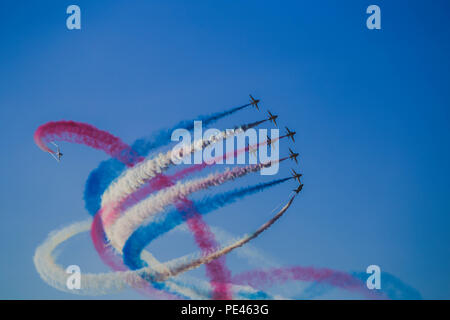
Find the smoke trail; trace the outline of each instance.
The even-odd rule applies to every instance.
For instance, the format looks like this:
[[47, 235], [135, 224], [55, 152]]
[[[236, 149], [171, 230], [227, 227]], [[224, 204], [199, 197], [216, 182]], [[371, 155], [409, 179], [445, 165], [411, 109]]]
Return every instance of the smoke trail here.
[[[382, 285], [382, 289], [383, 293], [391, 299], [406, 300], [421, 300], [422, 298], [421, 294], [417, 290], [410, 286], [404, 283], [398, 278], [391, 274], [387, 272], [381, 272]], [[362, 281], [366, 281], [368, 274], [365, 272], [352, 272], [351, 274]]]
[[90, 294], [92, 295], [99, 294], [100, 289], [96, 286], [91, 287], [92, 283], [91, 278], [101, 279], [105, 280], [106, 288], [108, 292], [117, 292], [123, 290], [126, 285], [128, 276], [127, 272], [116, 273], [114, 279], [110, 279], [107, 274], [100, 274], [94, 275], [83, 273], [82, 276], [82, 290], [71, 290], [67, 288], [66, 283], [68, 276], [64, 269], [55, 262], [52, 253], [57, 247], [59, 245], [73, 236], [89, 229], [91, 221], [87, 221], [73, 224], [57, 232], [50, 234], [47, 240], [37, 248], [34, 257], [34, 261], [36, 268], [42, 279], [54, 287], [62, 291], [71, 292], [79, 294]]
[[175, 186], [163, 190], [158, 193], [147, 198], [123, 213], [110, 228], [104, 228], [107, 236], [114, 248], [121, 253], [127, 238], [145, 221], [150, 222], [156, 213], [163, 211], [165, 207], [187, 196], [192, 193], [214, 186], [220, 185], [228, 181], [244, 176], [249, 173], [257, 171], [272, 164], [270, 162], [265, 164], [249, 165], [241, 168], [237, 167], [217, 174], [211, 174], [205, 178], [201, 178], [182, 183], [178, 182]]
[[[102, 217], [103, 226], [108, 227], [117, 219], [121, 212], [140, 201], [145, 197], [156, 190], [159, 190], [166, 186], [161, 186], [160, 183], [161, 179], [169, 178], [170, 180], [175, 181], [183, 178], [190, 174], [203, 169], [206, 167], [229, 158], [238, 156], [240, 154], [267, 144], [267, 139], [255, 145], [245, 147], [241, 149], [229, 152], [224, 155], [220, 155], [211, 160], [212, 161], [205, 162], [191, 166], [180, 171], [171, 176], [165, 176], [158, 174], [145, 185], [133, 193], [118, 201], [111, 201], [106, 203], [99, 212]], [[286, 160], [288, 156], [279, 160], [279, 162]], [[252, 124], [257, 125], [260, 121], [259, 121]], [[277, 138], [272, 141], [274, 141], [281, 138]]]
[[[126, 198], [122, 200], [119, 204], [108, 202], [99, 212], [105, 227], [109, 227], [118, 217], [121, 212], [128, 206], [139, 201], [145, 196], [154, 190], [158, 190], [168, 186], [167, 183], [161, 185], [161, 179], [166, 180], [166, 178], [158, 174], [155, 179], [151, 180], [147, 187], [141, 188], [136, 192], [131, 194]], [[178, 210], [183, 213], [182, 218], [186, 220], [193, 232], [196, 242], [203, 251], [210, 251], [218, 244], [214, 241], [214, 237], [205, 223], [199, 218], [197, 213], [190, 202], [185, 199], [185, 203], [184, 207], [176, 204]], [[222, 286], [229, 282], [230, 272], [224, 266], [225, 264], [222, 257], [222, 259], [207, 264], [207, 272], [213, 281], [213, 286], [219, 285]], [[203, 164], [197, 165], [187, 168], [172, 176], [172, 180], [179, 179], [190, 173], [204, 168], [207, 164]], [[211, 164], [221, 159], [247, 151], [249, 147], [241, 149], [226, 155], [217, 157]], [[256, 126], [264, 121], [257, 121], [246, 126], [249, 127]], [[215, 298], [231, 298], [226, 295], [215, 295]], [[223, 288], [214, 291], [224, 293], [228, 291]], [[261, 145], [267, 143], [265, 140]], [[94, 238], [93, 242], [98, 242]], [[104, 254], [99, 252], [101, 256]]]
[[[148, 287], [148, 283], [143, 278], [141, 274], [147, 272], [147, 269], [143, 269], [138, 272], [134, 271], [120, 271], [105, 273], [94, 274], [83, 272], [81, 275], [81, 288], [77, 290], [68, 289], [66, 282], [70, 274], [67, 274], [62, 266], [56, 263], [53, 253], [58, 246], [75, 235], [89, 230], [91, 220], [75, 223], [56, 232], [52, 232], [44, 242], [36, 250], [33, 260], [37, 270], [43, 280], [56, 289], [67, 292], [83, 295], [99, 295], [119, 292], [127, 288], [144, 288]], [[181, 281], [171, 281], [159, 282], [160, 287], [183, 298], [191, 298], [198, 299], [205, 298], [205, 296], [200, 296], [190, 287], [184, 286]], [[165, 266], [152, 257], [152, 259], [148, 259], [147, 263], [151, 266], [150, 270], [160, 270], [157, 272], [164, 272]], [[171, 297], [162, 292], [156, 297]], [[147, 256], [152, 256], [148, 253]]]
[[89, 124], [71, 121], [60, 121], [56, 122], [49, 122], [43, 125], [39, 126], [34, 135], [34, 139], [37, 145], [44, 151], [51, 153], [56, 153], [46, 145], [52, 141], [64, 141], [74, 143], [87, 145], [93, 148], [102, 150], [112, 157], [117, 159], [128, 166], [132, 166], [135, 162], [140, 161], [139, 155], [131, 148], [117, 137], [103, 130], [101, 130]]
[[[50, 234], [48, 238], [37, 248], [33, 260], [37, 270], [43, 280], [56, 289], [73, 294], [88, 295], [99, 295], [117, 292], [129, 287], [134, 288], [146, 287], [148, 282], [143, 282], [142, 277], [148, 280], [151, 276], [144, 276], [151, 274], [156, 270], [160, 273], [169, 272], [166, 266], [160, 263], [147, 252], [143, 251], [143, 257], [150, 267], [136, 271], [105, 273], [98, 274], [82, 273], [81, 278], [81, 290], [71, 290], [67, 288], [66, 283], [67, 279], [70, 275], [66, 273], [64, 267], [56, 263], [53, 253], [61, 243], [82, 232], [88, 231], [91, 220], [76, 223]], [[234, 297], [246, 299], [250, 298], [273, 299], [270, 295], [252, 288], [265, 287], [292, 280], [314, 282], [313, 287], [326, 285], [332, 287], [336, 286], [340, 288], [358, 291], [358, 286], [368, 275], [363, 272], [345, 273], [328, 269], [316, 269], [309, 267], [295, 267], [287, 268], [274, 268], [267, 270], [247, 272], [234, 276], [232, 282]], [[207, 284], [198, 279], [192, 281], [182, 280], [179, 276], [163, 283], [168, 289], [185, 298], [202, 299], [209, 297], [209, 290]], [[386, 296], [369, 295], [368, 298], [378, 298], [387, 296], [392, 299], [422, 299], [421, 295], [417, 291], [390, 274], [383, 271], [382, 276], [383, 282], [383, 292]], [[316, 293], [311, 295], [311, 291], [307, 289], [301, 294], [309, 298], [317, 297]], [[165, 296], [156, 296], [161, 299]]]
[[[69, 290], [66, 284], [67, 280], [70, 275], [66, 273], [64, 267], [56, 263], [54, 253], [62, 243], [76, 235], [89, 230], [91, 220], [89, 220], [72, 224], [60, 230], [50, 233], [48, 237], [36, 250], [33, 260], [36, 268], [42, 279], [50, 285], [58, 290], [74, 294], [94, 296], [119, 292], [127, 288], [148, 288], [148, 282], [144, 279], [146, 274], [156, 272], [160, 273], [169, 272], [166, 266], [158, 261], [149, 253], [145, 251], [143, 255], [145, 260], [149, 267], [134, 271], [120, 271], [95, 274], [83, 272], [81, 275], [81, 288], [78, 290]], [[155, 284], [159, 289], [165, 290], [181, 298], [200, 299], [210, 298], [210, 291], [206, 282], [198, 279], [194, 281], [187, 281], [187, 278], [176, 277], [164, 282], [159, 282]], [[249, 287], [240, 285], [231, 285], [236, 298], [243, 298], [263, 296], [270, 298], [271, 297]], [[152, 297], [170, 299], [174, 296], [162, 292]]]
[[219, 113], [218, 113], [208, 116], [204, 119], [202, 119], [203, 122], [207, 124], [209, 124], [222, 118], [226, 116], [230, 115], [247, 107], [251, 105], [251, 103], [250, 103], [243, 105], [243, 106], [231, 108], [232, 109]]
[[[137, 153], [119, 139], [106, 131], [100, 130], [91, 125], [72, 121], [61, 121], [57, 122], [50, 122], [39, 127], [36, 131], [34, 137], [36, 144], [43, 150], [48, 152], [55, 153], [46, 145], [49, 141], [60, 140], [87, 145], [93, 148], [102, 150], [109, 154], [128, 166], [132, 166], [136, 162], [141, 160]], [[111, 267], [115, 270], [126, 270], [126, 267], [116, 259], [112, 258], [112, 254], [105, 249], [102, 258]], [[99, 233], [98, 238], [102, 238], [104, 235], [100, 233], [98, 222], [94, 227], [93, 231]], [[101, 251], [101, 242], [97, 240], [94, 244], [97, 250]], [[156, 293], [150, 291], [150, 293]], [[161, 295], [159, 292], [157, 295]]]
[[245, 131], [251, 128], [253, 128], [263, 123], [268, 121], [268, 119], [264, 119], [264, 120], [257, 121], [252, 123], [247, 124], [242, 126], [241, 128]]
[[[382, 288], [378, 293], [375, 293], [368, 298], [399, 300], [421, 300], [422, 296], [418, 291], [406, 284], [396, 277], [386, 272], [381, 272]], [[313, 299], [324, 295], [334, 288], [331, 284], [326, 281], [312, 281], [311, 285], [301, 291], [300, 299]], [[260, 282], [259, 281], [252, 281], [252, 283], [260, 287], [267, 287], [273, 284], [283, 283], [285, 279], [283, 279], [277, 283], [277, 279], [267, 279], [271, 274], [270, 270], [261, 271], [268, 274], [263, 276], [264, 280]], [[369, 275], [365, 272], [351, 272], [348, 274], [364, 283]], [[290, 279], [293, 276], [289, 274], [286, 277]], [[243, 283], [248, 283], [248, 281], [243, 281]], [[237, 277], [241, 277], [243, 275], [238, 275]], [[283, 270], [281, 273], [285, 273]]]
[[[193, 231], [196, 242], [202, 250], [211, 251], [211, 248], [216, 247], [217, 245], [212, 234], [207, 226], [200, 218], [196, 216], [195, 210], [191, 207], [187, 208], [192, 212], [190, 217], [187, 222]], [[219, 285], [223, 287], [228, 282], [230, 273], [224, 266], [224, 261], [219, 260], [217, 261], [213, 261], [207, 265], [207, 272], [212, 280], [213, 286]], [[120, 210], [113, 210], [118, 205], [107, 203], [100, 211], [104, 226], [109, 226], [110, 223], [115, 220], [120, 212]], [[208, 145], [224, 138], [244, 131], [240, 126], [238, 129], [231, 133], [224, 132], [212, 139], [202, 141], [195, 147], [187, 152], [192, 152], [198, 148], [203, 148]], [[197, 167], [185, 169], [182, 174], [177, 174], [175, 178], [179, 178], [193, 171], [198, 170], [205, 166], [197, 166]], [[256, 126], [264, 122], [265, 120], [243, 125], [243, 127], [248, 128]], [[99, 251], [99, 254], [103, 257], [101, 258], [108, 261], [112, 258], [108, 258], [110, 255], [106, 252]], [[219, 295], [215, 298], [230, 298], [230, 296], [224, 295]], [[219, 290], [215, 290], [215, 292], [228, 292], [224, 287]], [[185, 200], [185, 206], [189, 206], [192, 204], [189, 201]], [[99, 243], [98, 239], [93, 238], [94, 243]], [[182, 210], [179, 206], [178, 210]], [[151, 188], [154, 188], [150, 183]], [[108, 214], [102, 214], [106, 212]]]
[[[210, 230], [208, 225], [203, 221], [201, 217], [196, 211], [191, 201], [184, 197], [175, 203], [175, 206], [180, 213], [182, 217], [187, 223], [194, 236], [195, 241], [199, 247], [203, 252], [208, 252], [218, 245], [213, 234]], [[213, 299], [230, 299], [232, 298], [229, 285], [231, 278], [231, 272], [225, 267], [225, 256], [223, 259], [219, 259], [206, 264], [206, 269], [207, 275], [211, 281], [211, 285], [213, 289]], [[163, 176], [159, 176], [158, 182], [154, 189], [160, 190], [166, 187], [172, 186], [175, 184], [171, 180]], [[193, 214], [189, 216], [182, 214], [187, 210]]]
[[[181, 148], [174, 150], [170, 150], [165, 153], [160, 153], [156, 156], [152, 158], [140, 163], [133, 168], [125, 172], [116, 180], [111, 183], [101, 197], [101, 207], [105, 206], [108, 202], [119, 199], [119, 201], [138, 190], [142, 185], [167, 169], [170, 165], [179, 163], [185, 157], [195, 152], [200, 151], [213, 144], [244, 132], [246, 128], [254, 127], [266, 121], [266, 119], [252, 123], [242, 125], [232, 130], [224, 130], [206, 139], [201, 138]], [[283, 136], [272, 140], [274, 142], [285, 137]], [[259, 144], [262, 145], [267, 144], [267, 140]], [[248, 147], [244, 150], [239, 152], [248, 151]], [[232, 153], [236, 156], [237, 152]], [[230, 155], [225, 156], [229, 157]]]
[[[90, 125], [71, 121], [61, 121], [59, 122], [51, 122], [39, 127], [35, 134], [35, 139], [37, 144], [46, 151], [54, 152], [45, 145], [46, 141], [61, 140], [84, 144], [95, 148], [103, 150], [120, 161], [130, 166], [141, 159], [135, 152], [118, 138], [105, 131], [100, 130]], [[102, 251], [103, 241], [97, 241], [101, 236], [98, 220], [96, 220], [94, 226], [92, 235], [98, 235], [98, 237], [93, 239], [95, 246], [103, 260], [108, 263], [111, 267], [123, 270], [123, 265], [119, 264], [112, 254], [106, 249]], [[243, 108], [243, 107], [233, 109], [229, 112], [223, 114], [229, 114]], [[215, 268], [218, 272], [220, 268], [215, 261]], [[199, 220], [196, 224], [202, 224]], [[208, 235], [213, 239], [212, 234]]]
[[[103, 261], [112, 266], [119, 266], [119, 271], [126, 267], [122, 263], [118, 264], [117, 260], [119, 260], [113, 249], [109, 246], [104, 246], [107, 241], [103, 228], [102, 219], [105, 226], [109, 226], [118, 216], [124, 207], [128, 206], [140, 200], [146, 193], [161, 189], [170, 186], [174, 184], [171, 180], [159, 174], [156, 179], [151, 180], [147, 188], [143, 188], [137, 192], [141, 195], [134, 194], [120, 204], [109, 204], [100, 210], [94, 219], [91, 232], [94, 245]], [[214, 261], [206, 265], [207, 274], [211, 281], [213, 288], [213, 298], [218, 299], [230, 299], [231, 295], [228, 284], [231, 278], [231, 274], [225, 266], [225, 256], [223, 259]], [[189, 217], [185, 217], [197, 243], [202, 251], [208, 251], [217, 246], [213, 235], [210, 231], [208, 225], [204, 223], [200, 216], [195, 214]], [[188, 210], [195, 213], [195, 209], [192, 208], [192, 202], [184, 198], [175, 204], [176, 208], [181, 212]]]
[[[56, 139], [61, 140], [84, 144], [95, 148], [103, 150], [109, 154], [130, 166], [140, 160], [136, 153], [119, 139], [104, 131], [102, 131], [90, 125], [79, 123], [62, 121], [57, 123], [50, 123], [39, 128], [38, 129], [35, 136], [38, 146], [49, 149], [46, 151], [53, 152], [48, 147], [44, 145], [44, 142], [52, 141]], [[124, 269], [117, 262], [109, 261], [111, 266], [121, 269]], [[206, 143], [202, 143], [202, 147], [206, 146], [209, 143], [213, 143], [214, 139], [206, 141]], [[98, 224], [93, 230], [99, 233]], [[100, 242], [95, 243], [98, 250]], [[252, 125], [258, 125], [256, 123]]]
[[353, 292], [363, 295], [367, 298], [374, 299], [387, 298], [387, 296], [382, 293], [378, 293], [373, 290], [370, 290], [366, 287], [365, 282], [348, 273], [333, 270], [326, 268], [321, 268], [294, 266], [295, 267], [275, 268], [267, 270], [254, 270], [234, 276], [232, 282], [236, 284], [244, 284], [249, 285], [255, 288], [267, 288], [277, 284], [279, 284], [294, 280], [295, 281], [300, 281], [313, 282], [319, 284], [323, 284]]
[[[100, 149], [104, 149], [105, 147], [98, 143], [98, 141], [90, 140], [94, 138], [87, 136], [86, 141], [84, 141], [78, 137], [73, 138], [72, 136], [73, 132], [68, 135], [68, 136], [66, 141], [70, 141], [78, 143], [82, 143], [93, 146], [94, 147]], [[136, 159], [137, 155], [135, 153], [132, 157], [128, 155], [127, 156], [127, 151], [120, 149], [121, 151], [117, 152], [111, 151], [112, 155], [112, 156], [116, 156], [118, 158], [122, 157], [122, 156], [129, 161], [128, 165], [133, 165], [136, 161], [140, 161]], [[247, 237], [249, 241], [258, 235], [259, 233], [264, 231], [268, 226], [264, 228], [260, 230], [262, 231], [258, 231], [250, 236]], [[44, 144], [44, 140], [42, 140], [43, 144], [48, 150], [45, 151], [52, 152], [54, 152]], [[238, 243], [234, 245], [233, 246], [240, 244], [239, 243], [243, 244], [241, 240], [240, 242], [236, 242]], [[212, 257], [211, 257], [212, 261], [213, 261], [218, 258]], [[185, 208], [186, 211], [191, 210], [193, 210], [190, 208]], [[136, 281], [142, 282], [138, 277]], [[191, 268], [195, 267], [191, 262]], [[47, 141], [51, 141], [49, 137]], [[108, 146], [106, 144], [106, 148], [108, 148]], [[217, 256], [220, 253], [216, 253]], [[227, 248], [231, 248], [232, 246], [231, 246]], [[75, 140], [70, 140], [70, 139], [74, 139]], [[136, 158], [134, 160], [133, 157], [134, 157]], [[62, 135], [66, 135], [66, 132], [65, 134]], [[222, 249], [225, 250], [226, 248]], [[189, 269], [184, 269], [187, 270]]]
[[181, 161], [185, 156], [204, 149], [208, 146], [219, 141], [243, 132], [242, 128], [237, 130], [226, 130], [212, 136], [207, 140], [201, 138], [186, 146], [175, 151], [171, 150], [165, 153], [160, 153], [156, 156], [152, 158], [140, 163], [122, 174], [117, 180], [113, 181], [101, 197], [101, 207], [105, 206], [108, 202], [119, 199], [119, 201], [138, 190], [143, 184], [152, 179], [157, 175], [161, 173], [177, 161]]
[[[85, 207], [91, 215], [95, 215], [100, 210], [101, 196], [112, 182], [122, 173], [125, 167], [121, 162], [114, 159], [102, 161], [99, 166], [91, 172], [86, 182], [84, 194]], [[132, 144], [131, 148], [142, 157], [146, 157], [151, 151], [171, 142], [171, 136], [174, 129], [183, 128], [190, 131], [194, 129], [194, 120], [202, 121], [205, 126], [209, 125], [223, 118], [231, 115], [251, 105], [250, 103], [242, 106], [232, 108], [223, 112], [219, 112], [208, 115], [202, 115], [192, 120], [184, 120], [179, 122], [171, 128], [160, 130], [149, 137], [138, 139]]]
[[[180, 201], [176, 202], [175, 206], [180, 213], [182, 218], [186, 221], [188, 226], [192, 232], [196, 243], [203, 252], [208, 252], [218, 246], [213, 233], [211, 232], [209, 227], [203, 220], [200, 215], [196, 210], [192, 202], [184, 197]], [[231, 299], [232, 297], [229, 284], [231, 279], [231, 273], [225, 264], [225, 257], [206, 264], [206, 272], [208, 277], [211, 281], [211, 285], [213, 289], [212, 299]], [[164, 176], [161, 180], [160, 185], [156, 188], [160, 189], [163, 187], [173, 186], [174, 184], [171, 180]], [[187, 211], [193, 213], [189, 215], [183, 214]]]
[[175, 259], [164, 264], [169, 268], [169, 272], [161, 273], [156, 272], [145, 276], [154, 281], [163, 281], [179, 274], [196, 268], [203, 264], [207, 263], [222, 256], [227, 254], [233, 250], [244, 245], [260, 235], [261, 233], [265, 231], [279, 219], [287, 210], [291, 205], [296, 195], [293, 195], [287, 203], [285, 204], [276, 215], [265, 223], [254, 232], [248, 235], [246, 235], [229, 245], [223, 247], [205, 256], [201, 256], [197, 258], [190, 255]]
[[[101, 215], [97, 214], [94, 219], [91, 229], [91, 235], [94, 245], [102, 260], [114, 270], [121, 271], [129, 270], [123, 263], [123, 259], [121, 259], [116, 255], [114, 250], [111, 246], [107, 245], [107, 240], [102, 226]], [[214, 261], [206, 265], [207, 276], [210, 278], [213, 289], [213, 299], [231, 299], [231, 295], [229, 285], [231, 278], [231, 274], [225, 266], [225, 259]], [[188, 225], [189, 225], [196, 241], [202, 251], [210, 251], [212, 248], [217, 247], [217, 243], [215, 242], [214, 235], [210, 232], [209, 227], [200, 217], [193, 216], [188, 218], [186, 216], [184, 220], [188, 219]], [[176, 203], [176, 208], [182, 213], [184, 204], [187, 208], [191, 208], [191, 203], [186, 199], [182, 205]], [[191, 226], [190, 220], [195, 220], [195, 225], [201, 228], [203, 232], [200, 232]], [[147, 263], [143, 262], [143, 266], [147, 266]], [[153, 293], [151, 289], [149, 294]]]
[[[95, 248], [103, 262], [110, 267], [113, 271], [125, 271], [129, 270], [124, 264], [122, 258], [115, 254], [114, 249], [106, 244], [106, 240], [104, 232], [101, 223], [100, 215], [96, 215], [92, 223], [91, 228], [91, 236]], [[135, 286], [134, 289], [144, 295], [148, 296], [152, 298], [165, 299], [163, 300], [172, 299], [180, 299], [181, 296], [169, 293], [164, 291], [159, 288], [155, 288], [152, 286], [147, 285], [143, 282], [139, 282], [139, 286]], [[148, 255], [145, 255], [147, 258], [148, 260]]]
[[[169, 211], [171, 212], [161, 214], [153, 223], [138, 228], [127, 240], [123, 250], [123, 261], [130, 269], [134, 270], [145, 266], [145, 262], [140, 259], [140, 255], [143, 249], [158, 237], [184, 222], [184, 219], [178, 211]], [[204, 215], [226, 205], [230, 204], [242, 198], [267, 189], [291, 179], [292, 178], [285, 178], [242, 188], [209, 197], [206, 197], [202, 200], [195, 202], [194, 206], [198, 213]]]
[[[217, 260], [206, 265], [207, 274], [210, 279], [213, 290], [213, 295], [211, 296], [215, 299], [229, 299], [232, 297], [229, 289], [230, 285], [231, 274], [226, 267], [224, 260]], [[94, 230], [98, 232], [98, 227], [95, 226], [101, 224], [100, 216], [96, 215], [91, 229], [91, 233], [94, 244], [97, 243], [96, 249], [104, 262], [111, 266], [115, 270], [122, 271], [127, 269], [122, 260], [116, 255], [112, 247], [105, 245], [106, 239], [104, 236], [103, 229], [101, 229], [101, 234], [95, 234]], [[198, 237], [202, 240], [199, 242], [206, 242], [210, 245], [209, 243], [202, 238], [209, 237], [208, 241], [213, 241], [212, 245], [216, 247], [215, 241], [213, 235], [209, 232], [202, 232], [200, 233], [191, 229], [198, 244]], [[200, 219], [198, 219], [197, 224], [199, 225], [205, 230], [209, 231], [209, 227]], [[210, 247], [200, 246], [202, 250], [206, 251], [210, 250]], [[163, 289], [158, 284], [152, 283], [150, 284], [156, 288]], [[143, 265], [147, 266], [148, 265], [145, 261]], [[152, 290], [150, 290], [150, 294], [152, 294]], [[146, 290], [145, 293], [149, 293]]]
[[[160, 175], [155, 179], [151, 180], [147, 188], [143, 188], [137, 192], [142, 195], [132, 195], [121, 204], [109, 204], [105, 207], [101, 209], [95, 217], [91, 233], [94, 244], [101, 258], [110, 265], [115, 262], [118, 258], [111, 247], [105, 246], [106, 238], [103, 233], [103, 227], [100, 231], [95, 229], [100, 227], [103, 220], [105, 226], [109, 226], [118, 216], [125, 207], [137, 202], [150, 192], [164, 188], [174, 184], [172, 181], [166, 177]], [[211, 281], [213, 288], [213, 298], [220, 299], [230, 299], [231, 295], [227, 287], [231, 277], [231, 274], [226, 267], [224, 259], [213, 261], [206, 265], [207, 274]], [[192, 231], [196, 242], [203, 251], [208, 251], [217, 246], [213, 235], [210, 231], [208, 225], [202, 221], [201, 217], [194, 214], [188, 218], [186, 217], [188, 224]], [[185, 198], [174, 204], [181, 213], [187, 210], [195, 212], [190, 201]]]
[[127, 267], [123, 264], [123, 260], [115, 253], [114, 249], [107, 244], [107, 240], [106, 235], [104, 231], [101, 218], [99, 214], [94, 216], [94, 218], [91, 227], [91, 236], [93, 243], [95, 249], [104, 263], [116, 271], [126, 271]]

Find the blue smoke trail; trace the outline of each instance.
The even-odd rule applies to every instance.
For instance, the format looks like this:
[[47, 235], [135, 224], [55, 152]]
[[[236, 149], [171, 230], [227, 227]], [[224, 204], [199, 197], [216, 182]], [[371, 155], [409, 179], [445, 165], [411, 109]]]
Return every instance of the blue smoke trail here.
[[[408, 285], [404, 283], [398, 278], [389, 273], [385, 272], [381, 272], [381, 292], [379, 293], [384, 293], [389, 299], [398, 300], [421, 300], [422, 298], [421, 294], [415, 289]], [[327, 293], [334, 288], [328, 284], [319, 282], [315, 282], [308, 286], [300, 295], [295, 298], [300, 299], [306, 299], [308, 300], [320, 297]], [[350, 274], [354, 277], [360, 280], [365, 283], [369, 275], [364, 272], [351, 272]]]
[[[381, 288], [382, 292], [386, 294], [390, 299], [397, 300], [421, 300], [422, 298], [421, 294], [415, 289], [408, 285], [404, 283], [398, 278], [391, 274], [386, 272], [381, 272]], [[351, 274], [365, 283], [369, 275], [365, 272], [352, 272]]]
[[[86, 182], [84, 194], [85, 207], [89, 213], [93, 216], [97, 213], [100, 208], [101, 200], [101, 196], [112, 182], [124, 171], [126, 165], [115, 159], [110, 159], [100, 163], [98, 167], [91, 172]], [[136, 140], [132, 145], [132, 149], [142, 156], [145, 157], [153, 150], [170, 143], [172, 133], [175, 129], [182, 128], [192, 131], [194, 126], [194, 120], [182, 120], [171, 128], [158, 131], [149, 137]], [[233, 108], [224, 112], [215, 113], [211, 115], [203, 115], [198, 117], [197, 120], [202, 121], [204, 125], [209, 125], [222, 118], [232, 114], [249, 106], [251, 104], [247, 104], [242, 106]]]
[[[146, 262], [140, 259], [140, 255], [143, 249], [153, 240], [186, 221], [186, 215], [185, 215], [176, 210], [161, 214], [158, 220], [148, 225], [139, 227], [130, 237], [125, 244], [123, 250], [124, 262], [132, 271], [146, 266]], [[263, 183], [230, 191], [210, 197], [206, 197], [202, 200], [194, 203], [193, 208], [200, 214], [206, 214], [219, 208], [232, 203], [241, 198], [264, 190], [270, 187], [275, 186], [292, 178], [288, 178], [280, 179], [265, 183]]]

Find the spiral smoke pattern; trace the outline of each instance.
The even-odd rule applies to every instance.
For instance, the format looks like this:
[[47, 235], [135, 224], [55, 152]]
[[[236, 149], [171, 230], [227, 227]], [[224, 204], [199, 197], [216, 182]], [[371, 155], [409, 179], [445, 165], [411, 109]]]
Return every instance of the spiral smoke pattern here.
[[[103, 162], [88, 177], [84, 197], [86, 208], [94, 218], [86, 221], [75, 223], [52, 233], [36, 250], [34, 258], [36, 269], [44, 281], [60, 290], [81, 295], [99, 295], [132, 288], [151, 298], [166, 299], [267, 299], [285, 298], [268, 292], [267, 287], [289, 281], [301, 281], [330, 288], [334, 287], [355, 292], [366, 298], [396, 298], [402, 295], [415, 298], [418, 294], [394, 277], [395, 289], [391, 295], [367, 290], [362, 275], [308, 267], [273, 268], [233, 275], [226, 265], [226, 255], [235, 249], [243, 246], [264, 232], [288, 210], [297, 195], [292, 193], [288, 200], [273, 216], [255, 231], [224, 243], [217, 240], [213, 231], [204, 221], [202, 216], [224, 206], [281, 184], [291, 178], [278, 179], [209, 196], [195, 202], [187, 198], [194, 193], [233, 181], [271, 165], [271, 162], [230, 168], [199, 178], [184, 180], [187, 176], [214, 164], [193, 165], [171, 175], [166, 175], [165, 171], [174, 165], [172, 150], [149, 156], [151, 152], [170, 143], [171, 132], [177, 128], [193, 129], [193, 121], [183, 121], [170, 129], [158, 131], [149, 138], [140, 139], [130, 146], [114, 135], [88, 124], [71, 121], [58, 121], [44, 124], [36, 130], [34, 137], [36, 143], [43, 151], [53, 153], [48, 143], [58, 141], [82, 144], [103, 151], [113, 158]], [[66, 286], [68, 275], [64, 267], [56, 263], [54, 253], [58, 246], [80, 233], [89, 231], [96, 250], [103, 262], [111, 268], [112, 272], [96, 274], [82, 273], [80, 290], [69, 290]], [[160, 262], [150, 252], [143, 250], [152, 240], [182, 225], [186, 224], [201, 252], [180, 257], [164, 263]], [[178, 155], [179, 158], [202, 150], [207, 146], [241, 133], [266, 121], [262, 120], [239, 126], [231, 131], [223, 131], [207, 140], [195, 141]], [[249, 104], [197, 119], [208, 125], [249, 106]], [[208, 281], [187, 276], [185, 272], [205, 264]], [[268, 142], [264, 141], [255, 146], [250, 146], [222, 157], [233, 157]]]

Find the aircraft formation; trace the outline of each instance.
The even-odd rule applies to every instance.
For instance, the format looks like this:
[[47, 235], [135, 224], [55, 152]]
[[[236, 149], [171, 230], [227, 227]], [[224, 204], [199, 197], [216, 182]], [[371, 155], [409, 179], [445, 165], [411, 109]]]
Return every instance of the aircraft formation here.
[[[56, 161], [60, 162], [63, 155], [60, 150], [60, 148], [55, 142], [50, 142], [56, 147], [56, 151], [52, 152], [48, 151]], [[299, 184], [298, 188], [292, 190], [298, 194], [302, 190], [303, 186], [301, 182], [300, 178], [303, 174], [298, 174], [294, 169], [290, 169], [292, 170], [292, 177], [297, 180]], [[250, 105], [254, 106], [258, 111], [260, 111], [258, 103], [262, 100], [254, 98], [250, 93]], [[300, 154], [295, 152], [289, 147], [289, 154], [288, 158], [294, 161], [298, 164], [297, 158]], [[278, 126], [276, 120], [279, 116], [272, 114], [268, 109], [268, 116], [267, 120], [273, 122], [274, 126]], [[295, 143], [295, 139], [294, 137], [296, 133], [295, 131], [291, 131], [288, 127], [285, 127], [286, 131], [286, 135], [285, 136], [289, 138]], [[272, 141], [268, 135], [267, 137], [267, 144], [270, 145], [272, 144]]]
[[[293, 190], [297, 194], [303, 189], [303, 185], [300, 179], [303, 175], [298, 173], [293, 169], [291, 169], [292, 175], [293, 178], [298, 181], [299, 185], [297, 188]], [[258, 104], [262, 100], [254, 98], [250, 93], [250, 105], [254, 106], [258, 111], [260, 110]], [[287, 127], [285, 127], [286, 131], [286, 135], [285, 136], [289, 138], [295, 143], [295, 137], [296, 131], [292, 131]], [[289, 159], [294, 161], [298, 164], [297, 158], [300, 154], [295, 152], [289, 147]], [[278, 127], [276, 120], [279, 116], [272, 114], [268, 109], [268, 116], [267, 120], [273, 122]], [[271, 138], [267, 135], [267, 144], [269, 145], [273, 144]]]

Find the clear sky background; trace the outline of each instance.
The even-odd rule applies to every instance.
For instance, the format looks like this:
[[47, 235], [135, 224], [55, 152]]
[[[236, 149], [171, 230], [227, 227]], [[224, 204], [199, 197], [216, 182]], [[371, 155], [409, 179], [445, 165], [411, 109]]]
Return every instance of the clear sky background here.
[[[182, 120], [246, 103], [249, 93], [262, 99], [261, 108], [279, 114], [280, 123], [298, 131], [294, 150], [301, 152], [299, 170], [304, 173], [304, 190], [286, 216], [252, 244], [282, 265], [310, 265], [348, 271], [364, 271], [368, 265], [375, 264], [418, 290], [424, 298], [450, 298], [450, 186], [450, 126], [449, 71], [450, 33], [447, 1], [136, 1], [61, 1], [0, 1], [0, 124], [2, 147], [0, 153], [1, 236], [0, 299], [45, 298], [71, 299], [78, 297], [55, 290], [40, 279], [32, 262], [34, 251], [50, 231], [88, 217], [82, 198], [85, 182], [89, 174], [107, 155], [83, 146], [61, 143], [63, 161], [59, 164], [33, 144], [33, 133], [39, 125], [52, 120], [75, 120], [89, 123], [118, 135], [127, 143]], [[279, 204], [296, 185], [291, 181], [212, 213], [205, 220], [236, 235], [251, 231], [271, 216], [270, 209]], [[62, 248], [59, 261], [64, 264], [78, 264], [84, 272], [106, 271], [86, 234], [75, 238]], [[160, 238], [148, 248], [164, 261], [196, 250], [191, 235], [174, 235]], [[254, 110], [246, 110], [214, 126], [220, 128], [261, 119], [263, 115]], [[66, 9], [71, 3], [81, 6], [82, 30], [69, 31], [66, 27]], [[381, 7], [382, 30], [367, 30], [365, 9], [372, 3]], [[234, 182], [226, 187], [231, 188], [273, 179], [256, 175]], [[105, 298], [140, 298], [132, 290]], [[235, 272], [245, 269], [232, 255], [228, 265]], [[277, 177], [285, 177], [293, 164], [284, 163]], [[283, 141], [280, 152], [285, 154], [290, 143]], [[193, 272], [205, 278], [203, 269]]]

